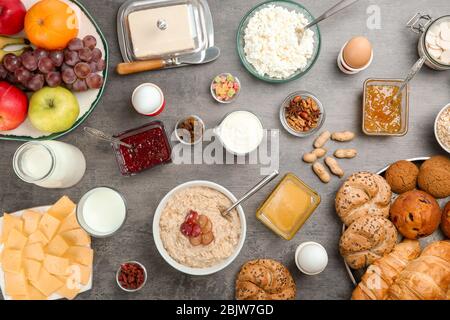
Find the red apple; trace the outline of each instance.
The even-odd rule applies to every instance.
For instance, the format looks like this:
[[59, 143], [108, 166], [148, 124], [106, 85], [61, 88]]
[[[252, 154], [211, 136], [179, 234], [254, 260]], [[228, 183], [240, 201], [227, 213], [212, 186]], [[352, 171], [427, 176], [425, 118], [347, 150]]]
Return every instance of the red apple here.
[[26, 8], [20, 0], [0, 0], [0, 35], [11, 35], [19, 33], [24, 27], [24, 20], [26, 13]]
[[27, 115], [28, 107], [28, 99], [25, 93], [16, 87], [7, 82], [3, 81], [0, 84], [0, 131], [6, 131], [14, 129], [18, 127], [21, 123], [25, 121]]

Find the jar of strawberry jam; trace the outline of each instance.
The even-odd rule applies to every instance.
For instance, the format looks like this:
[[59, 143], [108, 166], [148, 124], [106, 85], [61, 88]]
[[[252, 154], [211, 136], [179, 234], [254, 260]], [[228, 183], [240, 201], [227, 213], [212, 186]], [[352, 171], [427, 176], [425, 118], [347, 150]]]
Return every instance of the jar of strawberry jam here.
[[153, 121], [148, 124], [134, 129], [129, 130], [114, 136], [116, 138], [132, 146], [132, 148], [128, 148], [124, 146], [116, 144], [111, 144], [114, 150], [121, 174], [125, 176], [131, 176], [143, 171], [162, 164], [166, 164], [171, 162], [171, 147], [165, 130], [164, 125], [161, 121]]

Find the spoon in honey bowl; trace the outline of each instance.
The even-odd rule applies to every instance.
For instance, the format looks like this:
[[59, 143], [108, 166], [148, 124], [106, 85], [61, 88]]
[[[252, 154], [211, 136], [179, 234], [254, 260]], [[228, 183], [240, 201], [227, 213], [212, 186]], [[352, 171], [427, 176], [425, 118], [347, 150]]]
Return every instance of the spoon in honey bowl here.
[[238, 200], [232, 204], [229, 208], [223, 208], [221, 211], [222, 216], [225, 217], [234, 209], [243, 202], [245, 201], [265, 186], [279, 175], [279, 172], [276, 170], [269, 175], [265, 177], [257, 184], [243, 196]]
[[96, 129], [89, 127], [84, 127], [84, 132], [85, 132], [94, 137], [101, 140], [107, 141], [111, 143], [121, 145], [129, 149], [133, 149], [133, 146], [122, 141], [97, 129]]
[[422, 67], [426, 61], [426, 57], [424, 56], [417, 60], [416, 62], [410, 70], [408, 74], [401, 85], [400, 85], [399, 89], [396, 94], [392, 97], [391, 102], [394, 101], [400, 97], [403, 91], [411, 80], [412, 80]]

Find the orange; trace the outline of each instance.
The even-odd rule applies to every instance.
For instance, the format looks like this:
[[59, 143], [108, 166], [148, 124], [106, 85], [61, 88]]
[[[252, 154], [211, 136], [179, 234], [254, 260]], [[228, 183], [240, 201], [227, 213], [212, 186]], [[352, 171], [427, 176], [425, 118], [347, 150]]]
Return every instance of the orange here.
[[78, 36], [78, 20], [75, 12], [70, 6], [63, 2], [58, 0], [43, 0], [38, 2], [29, 9], [25, 17], [25, 32], [31, 43], [38, 47], [50, 50], [60, 50], [65, 48], [70, 40]]

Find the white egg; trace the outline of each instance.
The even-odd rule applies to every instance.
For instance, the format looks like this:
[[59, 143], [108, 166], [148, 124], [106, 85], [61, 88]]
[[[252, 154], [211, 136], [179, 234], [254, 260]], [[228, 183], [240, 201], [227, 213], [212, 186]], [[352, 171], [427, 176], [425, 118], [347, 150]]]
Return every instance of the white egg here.
[[137, 112], [146, 115], [151, 115], [157, 112], [162, 108], [164, 101], [164, 97], [162, 92], [160, 88], [153, 84], [149, 83], [145, 83], [137, 87], [134, 91], [132, 97], [132, 104]]
[[322, 272], [326, 267], [328, 263], [328, 256], [326, 251], [324, 247], [318, 243], [312, 242], [307, 242], [302, 244], [297, 248], [296, 255], [296, 263], [298, 268], [304, 273], [310, 275], [314, 275]]

